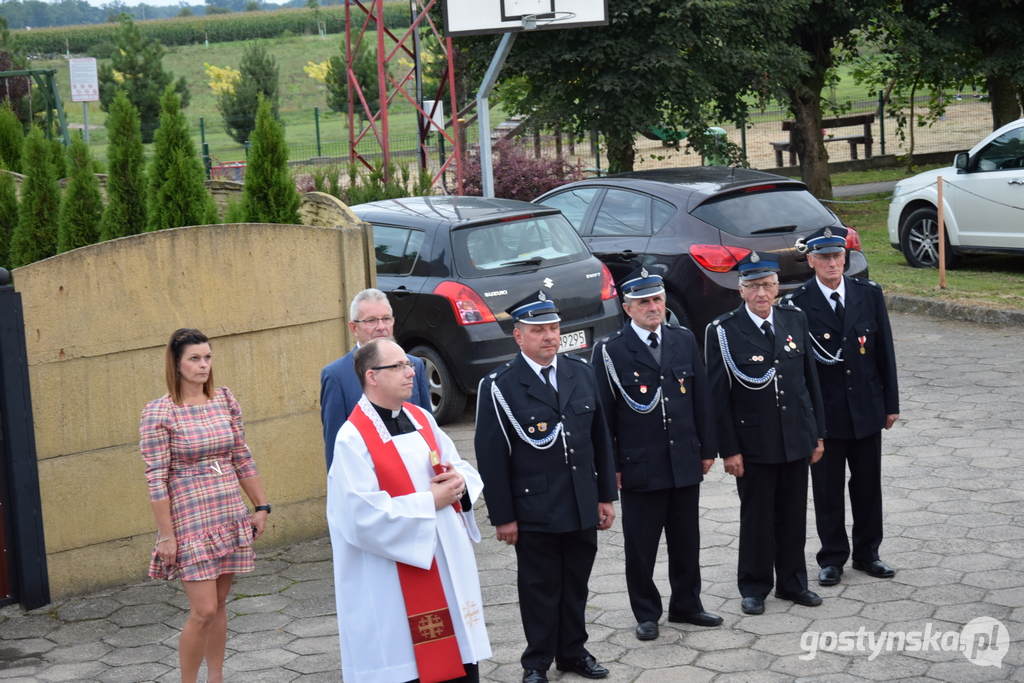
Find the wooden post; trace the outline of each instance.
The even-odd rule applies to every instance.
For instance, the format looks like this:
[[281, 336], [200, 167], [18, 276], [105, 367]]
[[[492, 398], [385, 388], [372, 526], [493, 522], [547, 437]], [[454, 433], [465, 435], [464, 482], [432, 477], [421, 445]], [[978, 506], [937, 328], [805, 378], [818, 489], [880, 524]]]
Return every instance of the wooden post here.
[[941, 175], [937, 180], [938, 223], [937, 229], [938, 237], [939, 283], [940, 289], [945, 290], [946, 286], [945, 249], [944, 220], [943, 181]]

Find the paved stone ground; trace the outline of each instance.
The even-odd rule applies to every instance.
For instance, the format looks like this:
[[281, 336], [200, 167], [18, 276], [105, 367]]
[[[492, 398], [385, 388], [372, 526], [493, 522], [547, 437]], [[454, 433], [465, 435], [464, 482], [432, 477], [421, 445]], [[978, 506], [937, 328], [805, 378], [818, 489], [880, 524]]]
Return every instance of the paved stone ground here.
[[[613, 672], [607, 680], [616, 683], [827, 681], [1024, 681], [1024, 422], [1024, 366], [1021, 362], [1021, 328], [984, 326], [898, 313], [893, 318], [902, 390], [902, 419], [883, 439], [886, 537], [881, 556], [899, 571], [893, 580], [874, 580], [848, 567], [840, 586], [819, 589], [825, 604], [811, 609], [769, 597], [764, 616], [743, 616], [734, 580], [737, 557], [738, 502], [733, 482], [717, 464], [703, 486], [701, 528], [705, 607], [725, 617], [724, 627], [710, 629], [664, 624], [658, 641], [637, 642], [624, 584], [622, 540], [618, 527], [602, 534], [588, 608], [592, 653]], [[0, 679], [8, 681], [176, 681], [176, 641], [188, 606], [179, 584], [148, 582], [66, 601], [22, 615], [15, 606], [0, 610]], [[229, 606], [228, 681], [340, 681], [329, 542], [323, 539], [263, 554], [254, 573], [237, 579]], [[909, 631], [957, 632], [978, 616], [999, 619], [1012, 640], [1000, 666], [979, 667], [957, 651], [883, 652], [871, 660], [869, 651], [825, 652], [829, 637], [811, 660], [800, 646], [805, 633]], [[480, 510], [481, 529], [487, 534], [477, 551], [494, 657], [481, 665], [486, 681], [513, 683], [522, 676], [518, 660], [524, 645], [516, 601], [514, 552], [496, 541]], [[472, 455], [472, 412], [449, 429], [464, 455]], [[807, 546], [809, 572], [816, 576], [813, 558], [817, 545], [812, 531]], [[583, 680], [552, 670], [551, 680]]]

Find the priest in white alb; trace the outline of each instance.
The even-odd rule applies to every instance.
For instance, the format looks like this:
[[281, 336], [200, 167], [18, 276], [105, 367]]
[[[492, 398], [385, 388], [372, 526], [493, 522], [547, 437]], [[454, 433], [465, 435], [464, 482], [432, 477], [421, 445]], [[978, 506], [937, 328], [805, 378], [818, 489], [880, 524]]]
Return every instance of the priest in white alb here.
[[481, 540], [471, 509], [484, 488], [478, 472], [460, 457], [452, 441], [441, 431], [431, 415], [408, 402], [414, 386], [414, 369], [402, 348], [390, 340], [375, 339], [356, 350], [353, 366], [365, 393], [337, 435], [333, 462], [328, 475], [327, 514], [333, 550], [336, 599], [344, 683], [439, 683], [449, 681], [476, 683], [479, 679], [478, 662], [492, 655], [484, 621], [479, 580], [472, 543]]

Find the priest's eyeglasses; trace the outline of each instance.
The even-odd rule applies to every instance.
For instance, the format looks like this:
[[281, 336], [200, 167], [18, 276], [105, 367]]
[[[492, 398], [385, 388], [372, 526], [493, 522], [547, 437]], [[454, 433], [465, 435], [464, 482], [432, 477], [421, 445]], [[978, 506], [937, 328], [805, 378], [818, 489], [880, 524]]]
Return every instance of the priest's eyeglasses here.
[[385, 326], [393, 324], [394, 320], [395, 320], [393, 316], [386, 316], [378, 318], [371, 318], [351, 321], [355, 323], [363, 323], [369, 327], [374, 328], [383, 323]]
[[376, 371], [391, 369], [398, 369], [403, 371], [407, 369], [413, 369], [415, 368], [414, 364], [410, 361], [404, 361], [393, 364], [384, 366], [371, 367], [370, 369]]

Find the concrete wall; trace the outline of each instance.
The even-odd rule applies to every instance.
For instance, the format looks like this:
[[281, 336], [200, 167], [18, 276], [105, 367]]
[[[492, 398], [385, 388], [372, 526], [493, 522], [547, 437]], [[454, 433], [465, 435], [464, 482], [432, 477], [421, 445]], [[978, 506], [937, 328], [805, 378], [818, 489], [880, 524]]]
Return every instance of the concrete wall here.
[[325, 469], [319, 412], [319, 372], [324, 365], [345, 353], [353, 342], [347, 335], [348, 303], [357, 291], [376, 282], [369, 260], [373, 231], [340, 210], [329, 216], [322, 198], [313, 198], [322, 227], [245, 224], [188, 227], [128, 237], [75, 250], [16, 270], [14, 282], [23, 299], [50, 585], [54, 599], [145, 577], [156, 533], [138, 447], [138, 421], [145, 403], [164, 394], [164, 348], [171, 331], [184, 325], [199, 328], [213, 340], [215, 383], [230, 386], [242, 406], [247, 438], [274, 509], [268, 530], [256, 550], [325, 534]]

